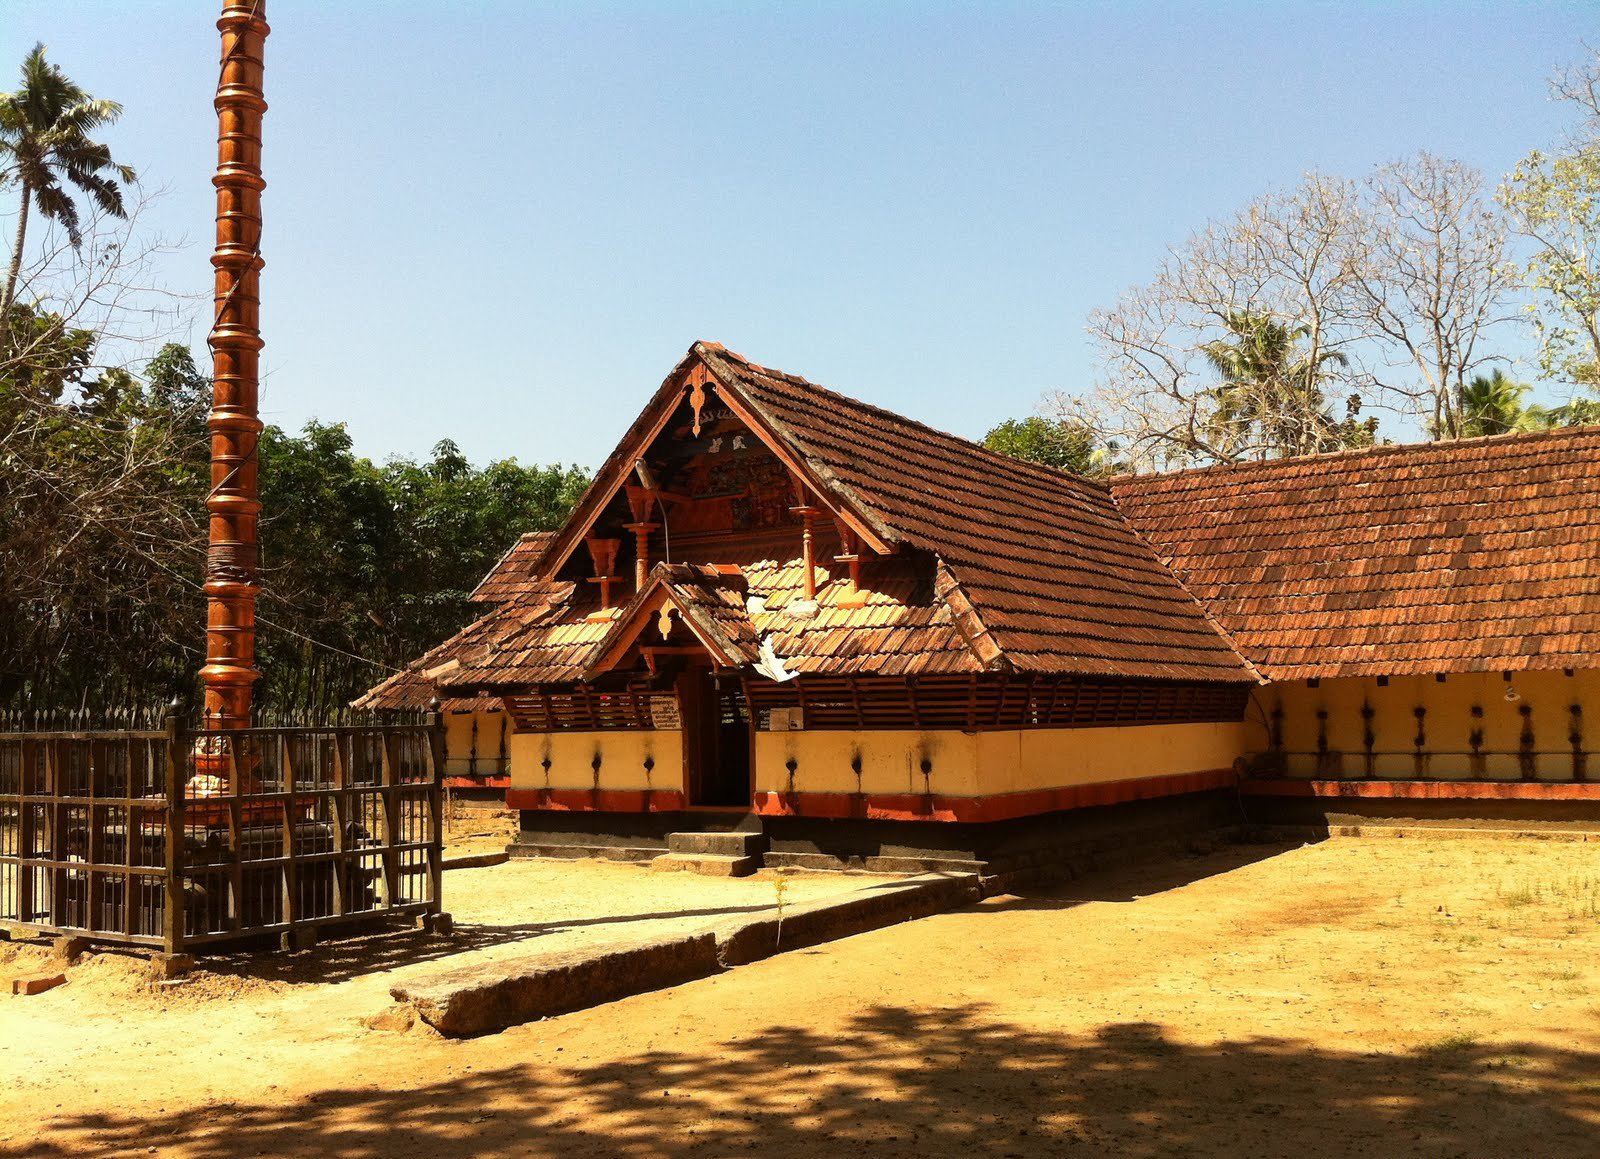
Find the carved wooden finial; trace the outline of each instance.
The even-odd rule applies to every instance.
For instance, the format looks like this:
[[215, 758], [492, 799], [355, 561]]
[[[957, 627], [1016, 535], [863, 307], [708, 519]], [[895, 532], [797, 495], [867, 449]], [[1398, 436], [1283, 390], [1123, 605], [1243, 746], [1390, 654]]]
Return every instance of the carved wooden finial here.
[[672, 630], [672, 618], [673, 608], [671, 604], [663, 604], [658, 613], [657, 620], [657, 628], [663, 641], [669, 640]]
[[700, 436], [702, 429], [702, 412], [708, 397], [707, 390], [710, 381], [708, 373], [703, 365], [696, 365], [691, 372], [689, 378], [690, 387], [689, 402], [693, 415], [693, 433], [696, 438]]

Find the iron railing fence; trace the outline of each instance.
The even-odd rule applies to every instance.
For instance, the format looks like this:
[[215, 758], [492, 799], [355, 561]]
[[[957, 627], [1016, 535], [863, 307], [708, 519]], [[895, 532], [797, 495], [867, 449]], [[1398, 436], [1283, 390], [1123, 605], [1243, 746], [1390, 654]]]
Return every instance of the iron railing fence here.
[[444, 735], [440, 722], [190, 731], [169, 715], [162, 730], [0, 732], [0, 921], [42, 934], [66, 934], [177, 953], [273, 934], [293, 934], [329, 925], [441, 912]]

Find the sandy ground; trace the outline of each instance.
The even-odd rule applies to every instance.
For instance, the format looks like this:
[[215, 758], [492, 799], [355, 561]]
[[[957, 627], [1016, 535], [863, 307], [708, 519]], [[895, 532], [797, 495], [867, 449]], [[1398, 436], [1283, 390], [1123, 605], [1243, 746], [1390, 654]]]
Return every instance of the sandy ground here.
[[496, 852], [503, 851], [517, 834], [519, 814], [515, 811], [462, 800], [458, 798], [447, 798], [444, 839], [447, 856]]
[[[1291, 849], [1244, 845], [1156, 870], [1128, 871], [1027, 898], [1008, 898], [741, 967], [722, 976], [466, 1042], [367, 1029], [328, 1002], [350, 986], [304, 986], [222, 1002], [170, 996], [169, 1020], [72, 1009], [71, 985], [32, 999], [0, 999], [1, 1154], [312, 1155], [354, 1157], [444, 1156], [865, 1155], [1582, 1156], [1600, 1154], [1600, 845], [1557, 842], [1370, 839]], [[553, 877], [547, 905], [564, 904]]]

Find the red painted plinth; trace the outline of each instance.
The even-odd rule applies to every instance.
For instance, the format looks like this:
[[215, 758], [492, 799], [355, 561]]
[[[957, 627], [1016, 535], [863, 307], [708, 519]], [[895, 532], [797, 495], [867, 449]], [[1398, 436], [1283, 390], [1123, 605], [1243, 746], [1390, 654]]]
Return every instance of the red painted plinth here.
[[510, 785], [510, 776], [491, 776], [477, 777], [476, 776], [448, 776], [444, 778], [443, 784], [446, 788], [459, 789], [508, 789]]
[[527, 790], [507, 789], [506, 806], [517, 809], [562, 812], [608, 812], [641, 813], [681, 811], [687, 805], [683, 793], [676, 790], [590, 790], [544, 789]]

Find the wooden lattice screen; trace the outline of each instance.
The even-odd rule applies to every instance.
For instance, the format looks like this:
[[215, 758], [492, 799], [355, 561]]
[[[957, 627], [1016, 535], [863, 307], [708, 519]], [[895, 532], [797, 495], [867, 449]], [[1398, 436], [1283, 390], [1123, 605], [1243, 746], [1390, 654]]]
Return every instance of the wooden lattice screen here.
[[[1154, 681], [1097, 681], [1073, 678], [1004, 679], [972, 676], [935, 676], [916, 678], [807, 676], [782, 684], [751, 677], [743, 682], [746, 700], [763, 723], [773, 709], [800, 708], [806, 729], [944, 729], [983, 730], [1234, 721], [1242, 719], [1250, 692], [1249, 685]], [[675, 727], [675, 700], [670, 692], [643, 690], [602, 691], [582, 686], [506, 696], [505, 701], [521, 731], [641, 729]]]

